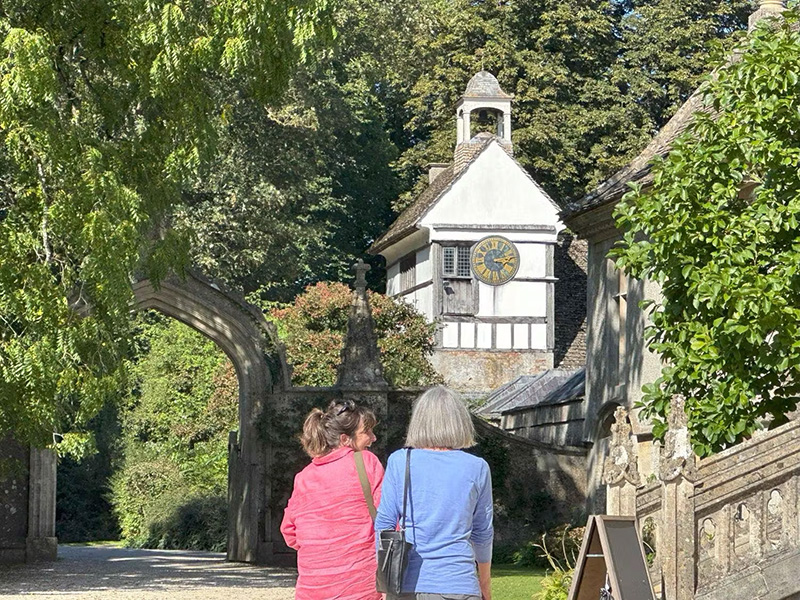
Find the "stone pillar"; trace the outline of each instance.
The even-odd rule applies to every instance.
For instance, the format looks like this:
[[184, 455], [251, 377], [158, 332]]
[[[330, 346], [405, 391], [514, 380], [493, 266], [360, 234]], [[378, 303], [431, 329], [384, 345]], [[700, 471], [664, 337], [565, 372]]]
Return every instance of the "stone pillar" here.
[[758, 22], [767, 17], [775, 17], [780, 15], [786, 8], [785, 0], [761, 0], [759, 8], [749, 17], [749, 30], [752, 31], [757, 26]]
[[662, 483], [662, 510], [657, 547], [657, 554], [661, 560], [663, 580], [663, 597], [667, 600], [690, 600], [694, 599], [696, 572], [696, 532], [694, 499], [696, 475], [696, 460], [691, 446], [683, 398], [677, 395], [672, 401], [664, 447], [659, 469], [659, 476]]
[[57, 559], [57, 540], [55, 533], [56, 489], [57, 458], [53, 451], [31, 447], [30, 452], [29, 475], [28, 528], [26, 543], [26, 562], [53, 560]]
[[[343, 398], [349, 398], [361, 404], [368, 405], [375, 413], [379, 421], [383, 421], [387, 418], [389, 385], [384, 378], [373, 320], [366, 288], [365, 274], [371, 269], [360, 258], [353, 268], [356, 273], [355, 287], [348, 322], [347, 331], [342, 350], [340, 363], [337, 369], [337, 380], [335, 386]], [[380, 448], [382, 444], [380, 438], [376, 444], [376, 449]]]
[[471, 113], [467, 110], [463, 111], [462, 122], [462, 142], [468, 142], [471, 138]]
[[636, 490], [641, 484], [641, 478], [638, 469], [637, 443], [628, 420], [628, 411], [623, 407], [618, 407], [615, 412], [615, 422], [611, 427], [611, 439], [608, 456], [605, 461], [603, 468], [603, 482], [607, 487], [606, 510], [607, 515], [624, 516], [636, 516]]

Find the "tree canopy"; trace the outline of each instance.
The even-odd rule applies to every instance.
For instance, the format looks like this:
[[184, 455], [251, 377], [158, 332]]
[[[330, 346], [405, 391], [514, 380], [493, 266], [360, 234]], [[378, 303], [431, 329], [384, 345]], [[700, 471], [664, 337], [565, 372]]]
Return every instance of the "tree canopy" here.
[[623, 246], [616, 251], [617, 265], [638, 278], [649, 278], [661, 284], [662, 296], [652, 307], [652, 325], [646, 330], [650, 348], [662, 355], [666, 365], [659, 379], [644, 389], [644, 412], [654, 419], [656, 434], [663, 433], [672, 395], [684, 395], [695, 449], [702, 457], [748, 437], [762, 425], [783, 423], [800, 400], [800, 330], [800, 227], [800, 139], [800, 37], [798, 12], [789, 11], [778, 26], [773, 21], [748, 36], [704, 84], [705, 106], [666, 158], [653, 164], [654, 182], [650, 189], [635, 189], [618, 205], [617, 223], [625, 232]]
[[[752, 8], [749, 0], [480, 0], [311, 0], [191, 2], [187, 0], [67, 0], [60, 2], [9, 0], [0, 7], [0, 364], [0, 429], [44, 445], [54, 432], [81, 429], [110, 392], [124, 388], [122, 358], [130, 350], [130, 279], [144, 274], [157, 280], [189, 260], [256, 301], [289, 301], [311, 283], [350, 278], [347, 269], [424, 185], [424, 164], [451, 159], [455, 140], [454, 105], [472, 75], [482, 67], [495, 73], [506, 91], [515, 94], [513, 133], [517, 158], [558, 202], [573, 198], [629, 160], [690, 93], [705, 70], [709, 43], [743, 27]], [[381, 287], [381, 269], [371, 270], [371, 287]]]
[[[292, 381], [294, 385], [331, 386], [336, 382], [336, 371], [346, 332], [353, 292], [344, 284], [322, 282], [308, 288], [290, 305], [273, 309], [268, 317], [277, 324], [279, 335], [286, 345], [287, 358], [293, 368]], [[442, 380], [427, 360], [432, 353], [436, 326], [430, 323], [409, 304], [375, 292], [368, 292], [385, 379], [393, 386], [416, 386], [438, 383]]]
[[7, 0], [0, 8], [0, 361], [0, 433], [12, 430], [18, 439], [42, 445], [52, 442], [52, 434], [84, 426], [123, 377], [122, 361], [130, 335], [131, 282], [137, 269], [157, 281], [170, 269], [186, 263], [188, 237], [162, 220], [206, 161], [214, 155], [218, 123], [224, 119], [224, 99], [218, 91], [234, 80], [238, 92], [264, 101], [276, 98], [289, 82], [293, 66], [331, 37], [330, 8], [326, 0], [192, 2], [187, 0], [70, 0], [63, 2]]

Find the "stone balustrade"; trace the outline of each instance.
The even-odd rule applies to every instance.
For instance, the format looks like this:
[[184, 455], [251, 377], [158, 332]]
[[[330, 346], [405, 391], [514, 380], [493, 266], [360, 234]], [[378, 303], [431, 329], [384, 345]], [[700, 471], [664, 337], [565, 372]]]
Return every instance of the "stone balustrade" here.
[[678, 398], [673, 404], [669, 431], [660, 455], [655, 479], [645, 482], [632, 477], [620, 477], [621, 472], [638, 474], [633, 440], [624, 409], [618, 409], [615, 426], [622, 435], [612, 436], [611, 451], [603, 472], [608, 490], [607, 513], [636, 515], [640, 527], [657, 596], [669, 600], [774, 600], [800, 599], [800, 475], [800, 422], [792, 422], [697, 462], [691, 453], [682, 400]]

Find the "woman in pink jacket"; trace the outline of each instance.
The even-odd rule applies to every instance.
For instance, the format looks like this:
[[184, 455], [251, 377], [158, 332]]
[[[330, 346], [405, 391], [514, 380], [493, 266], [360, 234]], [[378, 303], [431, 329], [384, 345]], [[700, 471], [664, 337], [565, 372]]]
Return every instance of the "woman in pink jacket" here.
[[373, 431], [376, 421], [373, 411], [349, 401], [333, 401], [326, 410], [315, 409], [306, 417], [301, 438], [303, 448], [313, 461], [295, 476], [293, 492], [284, 514], [281, 531], [287, 544], [298, 551], [298, 578], [296, 586], [296, 600], [382, 600], [375, 588], [376, 562], [373, 523], [356, 467], [356, 451], [362, 457], [374, 506], [379, 505], [383, 468], [376, 456], [366, 450], [376, 439]]

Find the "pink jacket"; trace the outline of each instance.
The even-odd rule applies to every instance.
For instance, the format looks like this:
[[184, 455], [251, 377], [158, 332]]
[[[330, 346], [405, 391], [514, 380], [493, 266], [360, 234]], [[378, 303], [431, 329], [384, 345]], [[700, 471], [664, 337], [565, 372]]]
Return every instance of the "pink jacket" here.
[[[373, 525], [357, 474], [352, 448], [340, 447], [327, 455], [316, 458], [295, 477], [293, 493], [286, 508], [281, 526], [281, 532], [287, 544], [298, 551], [298, 579], [296, 587], [296, 600], [381, 600], [375, 586], [376, 563]], [[363, 451], [363, 457], [375, 505], [379, 504], [381, 486], [384, 470], [377, 457], [369, 451]]]

